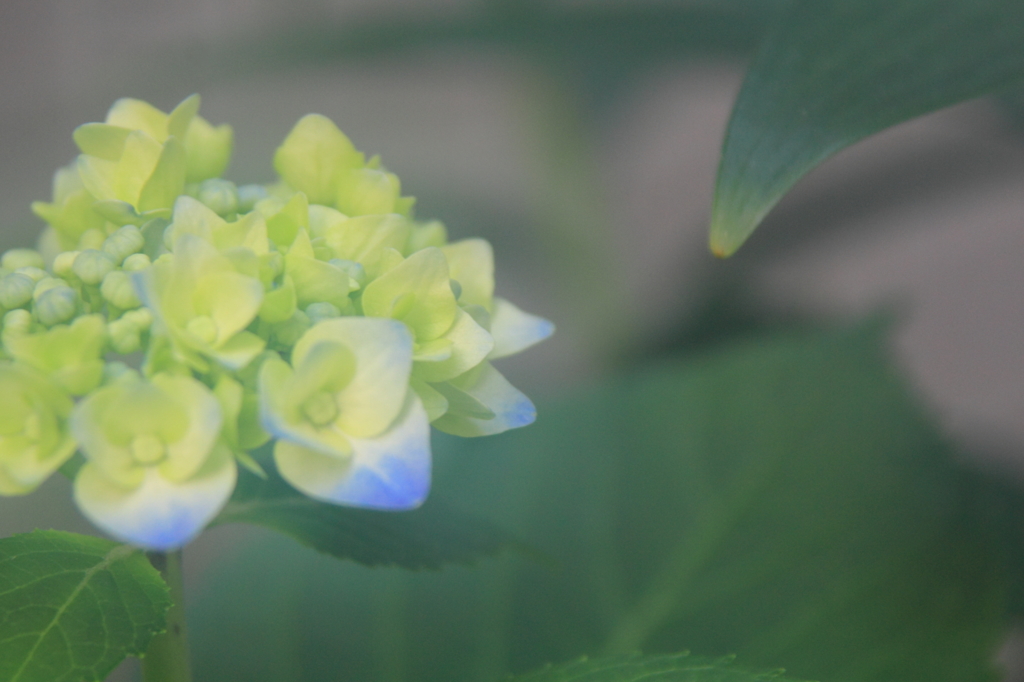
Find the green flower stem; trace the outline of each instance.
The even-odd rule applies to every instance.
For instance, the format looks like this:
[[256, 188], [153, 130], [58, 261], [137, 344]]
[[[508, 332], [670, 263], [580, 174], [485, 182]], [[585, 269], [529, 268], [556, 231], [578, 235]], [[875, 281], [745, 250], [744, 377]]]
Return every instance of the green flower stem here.
[[192, 678], [184, 610], [183, 576], [182, 567], [182, 551], [178, 551], [169, 553], [149, 553], [150, 561], [159, 571], [169, 586], [172, 605], [167, 614], [167, 631], [153, 639], [142, 661], [143, 682], [191, 682]]

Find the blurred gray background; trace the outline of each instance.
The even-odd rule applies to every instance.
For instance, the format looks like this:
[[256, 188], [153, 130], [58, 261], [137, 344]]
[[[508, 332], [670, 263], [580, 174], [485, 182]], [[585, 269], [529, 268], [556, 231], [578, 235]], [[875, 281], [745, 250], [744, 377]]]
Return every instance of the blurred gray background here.
[[[695, 37], [715, 49], [669, 51], [617, 75], [615, 44], [588, 43], [567, 58], [568, 68], [552, 68], [544, 49], [520, 50], [512, 39], [489, 41], [467, 29], [459, 40], [431, 40], [500, 12], [529, 14], [531, 3], [466, 0], [218, 0], [5, 0], [0, 6], [0, 249], [32, 245], [41, 226], [28, 209], [32, 200], [49, 198], [52, 172], [76, 155], [70, 132], [80, 123], [101, 120], [110, 104], [121, 96], [141, 97], [167, 111], [192, 91], [202, 94], [202, 116], [235, 127], [235, 156], [227, 177], [240, 182], [270, 180], [272, 151], [300, 116], [311, 111], [328, 115], [366, 152], [379, 154], [418, 200], [418, 216], [444, 219], [453, 238], [482, 235], [496, 244], [499, 293], [559, 325], [557, 337], [500, 368], [531, 396], [555, 395], [568, 386], [590, 382], [666, 334], [721, 283], [742, 282], [767, 313], [807, 313], [843, 321], [887, 306], [898, 314], [893, 346], [899, 362], [946, 432], [992, 465], [1024, 470], [1024, 268], [1024, 135], [994, 101], [968, 103], [898, 127], [840, 154], [801, 183], [739, 254], [729, 261], [716, 261], [706, 249], [706, 225], [721, 138], [747, 57], [750, 36], [727, 34], [720, 50], [713, 34]], [[67, 482], [55, 479], [29, 498], [0, 500], [0, 537], [41, 526], [91, 532], [70, 503]], [[247, 531], [226, 527], [203, 536], [189, 556], [190, 581], [200, 580], [204, 566]], [[621, 4], [605, 0], [579, 0], [553, 4], [558, 15], [614, 13]], [[652, 13], [685, 3], [643, 2]], [[575, 50], [572, 35], [555, 35], [553, 41]]]

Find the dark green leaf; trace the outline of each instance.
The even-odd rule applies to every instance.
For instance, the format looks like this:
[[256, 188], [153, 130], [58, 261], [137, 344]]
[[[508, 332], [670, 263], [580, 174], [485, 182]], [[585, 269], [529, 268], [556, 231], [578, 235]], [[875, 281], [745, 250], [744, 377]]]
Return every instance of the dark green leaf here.
[[388, 512], [338, 506], [316, 501], [296, 491], [271, 470], [266, 480], [243, 470], [232, 499], [217, 520], [217, 524], [241, 522], [263, 526], [287, 534], [303, 544], [338, 558], [350, 559], [369, 566], [388, 565], [412, 569], [437, 568], [447, 563], [470, 563], [484, 556], [493, 554], [516, 543], [511, 536], [488, 522], [458, 512], [433, 497], [419, 509], [402, 512]]
[[125, 656], [143, 654], [152, 636], [164, 630], [166, 613], [170, 605], [167, 586], [139, 549], [102, 539], [58, 531], [37, 531], [0, 540], [0, 682], [69, 682], [102, 680]]
[[513, 678], [515, 682], [766, 682], [787, 682], [786, 678], [780, 677], [781, 671], [754, 673], [733, 666], [731, 657], [716, 660], [693, 657], [686, 653], [670, 655], [644, 656], [639, 654], [595, 659], [583, 659], [555, 666], [548, 666], [541, 670]]
[[717, 255], [729, 256], [747, 239], [771, 208], [807, 172], [839, 150], [882, 129], [932, 111], [1024, 81], [1024, 3], [1012, 0], [796, 0], [765, 38], [737, 98], [723, 147], [711, 220], [711, 248]]
[[840, 333], [797, 332], [760, 337], [575, 392], [556, 404], [540, 404], [536, 425], [489, 438], [438, 441], [436, 490], [468, 511], [501, 520], [512, 532], [556, 558], [557, 568], [511, 559], [437, 573], [371, 571], [332, 562], [265, 537], [222, 568], [199, 601], [197, 679], [221, 682], [288, 682], [322, 680], [488, 681], [581, 655], [692, 650], [713, 656], [737, 654], [747, 667], [786, 667], [792, 676], [838, 682], [958, 682], [996, 679], [990, 661], [1003, 627], [1008, 576], [987, 486], [963, 471], [887, 365], [877, 329]]

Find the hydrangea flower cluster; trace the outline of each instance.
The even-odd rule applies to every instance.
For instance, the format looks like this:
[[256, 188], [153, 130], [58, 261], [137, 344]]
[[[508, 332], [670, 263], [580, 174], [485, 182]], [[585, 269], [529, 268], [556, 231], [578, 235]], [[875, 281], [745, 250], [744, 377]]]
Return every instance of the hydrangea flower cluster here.
[[231, 127], [213, 126], [198, 115], [199, 97], [191, 96], [167, 114], [140, 100], [119, 99], [103, 123], [87, 123], [73, 132], [82, 155], [55, 175], [53, 201], [33, 203], [33, 211], [48, 223], [37, 250], [13, 249], [0, 258], [0, 343], [0, 495], [27, 494], [59, 468], [74, 476], [74, 499], [87, 518], [117, 538], [151, 549], [170, 550], [186, 544], [214, 518], [233, 492], [239, 464], [259, 474], [265, 473], [250, 452], [273, 440], [274, 464], [289, 484], [315, 499], [343, 505], [396, 510], [417, 507], [430, 486], [430, 426], [461, 437], [493, 434], [533, 422], [535, 407], [491, 365], [491, 360], [521, 351], [553, 333], [552, 324], [494, 296], [492, 247], [481, 238], [449, 242], [441, 222], [418, 222], [396, 176], [358, 151], [328, 118], [313, 114], [300, 119], [273, 156], [280, 183], [239, 186], [221, 178], [233, 147]]

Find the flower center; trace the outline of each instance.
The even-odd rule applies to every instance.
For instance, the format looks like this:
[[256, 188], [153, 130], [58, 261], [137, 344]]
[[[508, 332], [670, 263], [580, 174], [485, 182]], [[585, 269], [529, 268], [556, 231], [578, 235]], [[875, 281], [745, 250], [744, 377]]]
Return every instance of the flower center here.
[[165, 447], [162, 441], [152, 434], [143, 434], [135, 437], [132, 441], [130, 447], [131, 453], [136, 462], [143, 465], [155, 464], [164, 458], [165, 454]]
[[199, 316], [189, 321], [186, 326], [187, 331], [204, 343], [208, 344], [212, 344], [216, 341], [218, 332], [216, 324], [209, 316]]
[[306, 400], [302, 406], [302, 412], [308, 421], [314, 425], [320, 427], [325, 426], [335, 421], [338, 416], [338, 411], [337, 404], [333, 395], [325, 391], [319, 391]]

